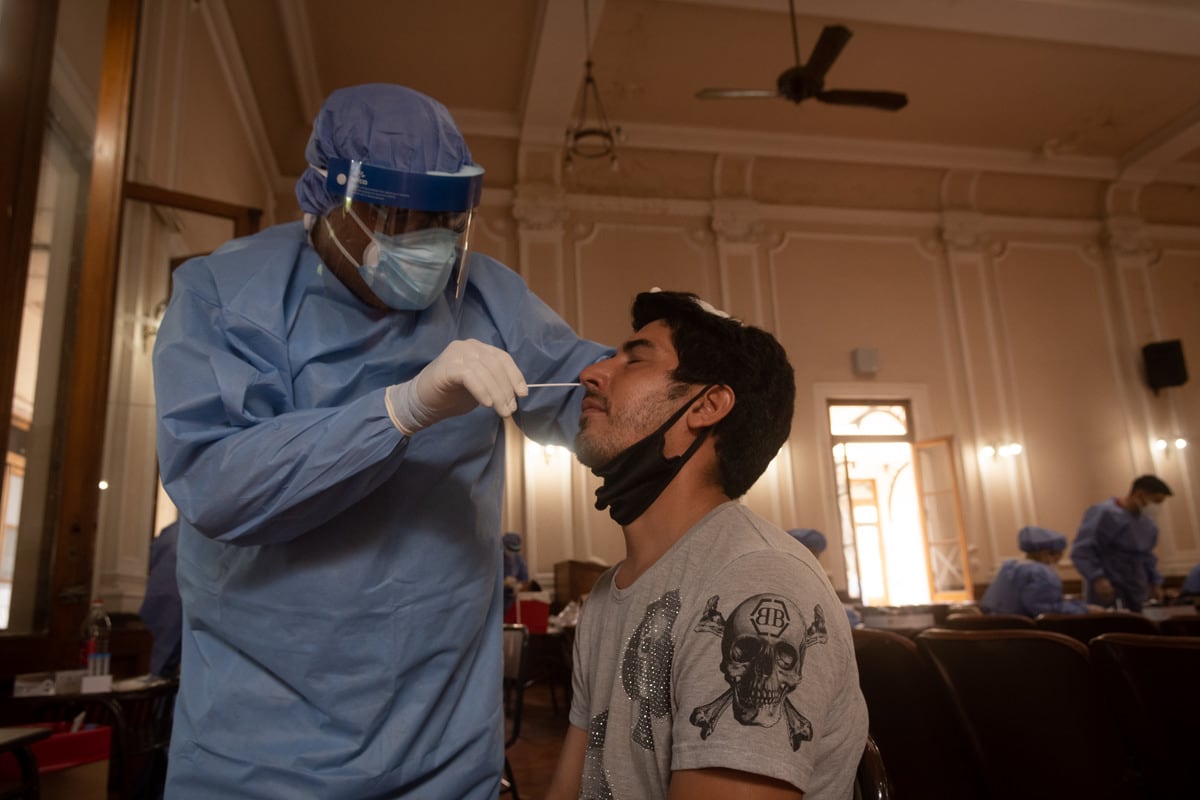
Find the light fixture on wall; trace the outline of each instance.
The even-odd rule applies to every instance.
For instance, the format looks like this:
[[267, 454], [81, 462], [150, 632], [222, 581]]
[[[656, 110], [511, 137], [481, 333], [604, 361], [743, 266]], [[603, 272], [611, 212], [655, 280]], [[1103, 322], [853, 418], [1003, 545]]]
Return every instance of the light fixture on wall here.
[[[592, 71], [591, 42], [588, 0], [583, 0], [585, 43], [585, 78], [581, 96], [579, 114], [573, 126], [568, 127], [565, 134], [564, 165], [572, 171], [575, 157], [593, 159], [608, 157], [613, 170], [618, 169], [618, 158], [616, 150], [616, 143], [621, 131], [619, 126], [613, 126], [608, 119]], [[589, 120], [589, 110], [594, 105], [596, 118]]]
[[1188, 445], [1188, 440], [1180, 435], [1172, 438], [1157, 438], [1151, 444], [1152, 449], [1157, 452], [1165, 452], [1172, 449], [1179, 450], [1185, 449]]
[[1023, 452], [1023, 447], [1020, 443], [1014, 442], [1005, 442], [986, 445], [980, 449], [980, 454], [986, 458], [996, 458], [1000, 457], [1009, 458], [1015, 457]]
[[165, 298], [157, 303], [151, 315], [143, 318], [142, 331], [142, 337], [143, 347], [146, 352], [149, 352], [150, 344], [156, 335], [161, 325], [168, 303]]

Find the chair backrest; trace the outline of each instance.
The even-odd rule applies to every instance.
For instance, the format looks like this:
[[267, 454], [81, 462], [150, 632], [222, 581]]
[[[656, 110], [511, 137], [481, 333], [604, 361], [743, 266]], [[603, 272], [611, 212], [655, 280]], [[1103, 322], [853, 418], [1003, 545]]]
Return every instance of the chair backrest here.
[[878, 749], [889, 777], [893, 796], [897, 800], [956, 800], [979, 795], [980, 776], [976, 770], [960, 723], [932, 665], [909, 636], [890, 631], [859, 628], [852, 631], [861, 689], [868, 706], [871, 738]]
[[1030, 617], [1012, 614], [950, 614], [937, 627], [955, 630], [984, 630], [1007, 629], [1034, 629], [1034, 622]]
[[1114, 725], [1098, 703], [1085, 646], [1061, 634], [1030, 630], [955, 631], [933, 628], [916, 636], [917, 645], [930, 657], [948, 690], [991, 797], [1057, 800], [1068, 797], [1126, 798], [1123, 785], [1126, 775]]
[[[1089, 644], [1093, 667], [1104, 695], [1105, 708], [1113, 709], [1127, 750], [1130, 754], [1145, 797], [1174, 797], [1194, 793], [1197, 744], [1200, 739], [1200, 694], [1196, 686], [1200, 676], [1200, 637], [1168, 636], [1110, 633], [1096, 637]], [[1189, 791], [1179, 792], [1180, 787], [1190, 787]]]
[[854, 786], [853, 800], [895, 800], [887, 771], [875, 742], [869, 735], [864, 750], [856, 771]]
[[1127, 633], [1158, 634], [1158, 627], [1154, 621], [1141, 615], [1128, 612], [1096, 612], [1083, 614], [1040, 614], [1035, 619], [1036, 629], [1058, 633], [1072, 637], [1086, 646], [1090, 640], [1105, 633], [1123, 632]]
[[1168, 617], [1158, 621], [1159, 632], [1164, 635], [1200, 637], [1200, 614], [1194, 615], [1183, 615]]
[[506, 739], [506, 748], [512, 745], [519, 737], [523, 706], [523, 698], [527, 675], [528, 628], [521, 624], [504, 624], [503, 629], [503, 682], [505, 697], [511, 697], [511, 711], [507, 714], [508, 732]]

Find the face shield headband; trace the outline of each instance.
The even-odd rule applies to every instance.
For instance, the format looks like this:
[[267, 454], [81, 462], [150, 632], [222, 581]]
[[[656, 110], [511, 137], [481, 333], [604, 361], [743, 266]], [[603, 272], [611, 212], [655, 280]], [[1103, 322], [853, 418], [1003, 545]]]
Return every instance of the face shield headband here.
[[711, 431], [711, 427], [703, 429], [686, 451], [680, 455], [668, 458], [663, 455], [666, 432], [678, 421], [691, 405], [714, 385], [710, 384], [686, 402], [654, 432], [624, 450], [606, 464], [592, 471], [605, 482], [596, 490], [596, 510], [608, 507], [613, 520], [624, 526], [639, 518], [665, 489], [705, 440]]

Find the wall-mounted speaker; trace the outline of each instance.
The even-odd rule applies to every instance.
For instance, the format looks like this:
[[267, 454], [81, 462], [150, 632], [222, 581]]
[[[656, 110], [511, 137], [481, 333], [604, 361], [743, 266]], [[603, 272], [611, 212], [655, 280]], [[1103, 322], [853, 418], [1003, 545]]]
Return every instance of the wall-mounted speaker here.
[[1150, 343], [1144, 346], [1142, 350], [1146, 380], [1149, 387], [1157, 393], [1160, 388], [1183, 385], [1187, 382], [1188, 377], [1180, 340], [1170, 340]]

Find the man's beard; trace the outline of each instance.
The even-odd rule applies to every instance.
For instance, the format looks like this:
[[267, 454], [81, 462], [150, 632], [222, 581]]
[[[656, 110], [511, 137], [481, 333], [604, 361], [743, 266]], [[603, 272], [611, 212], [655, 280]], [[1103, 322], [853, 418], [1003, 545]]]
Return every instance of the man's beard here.
[[674, 407], [664, 410], [664, 406], [676, 401], [687, 391], [688, 387], [682, 384], [673, 384], [656, 398], [646, 398], [634, 407], [613, 415], [609, 409], [608, 402], [604, 400], [606, 430], [602, 433], [588, 433], [590, 418], [581, 418], [581, 427], [574, 441], [575, 456], [581, 464], [591, 469], [604, 466], [628, 447], [656, 430], [673, 411]]

